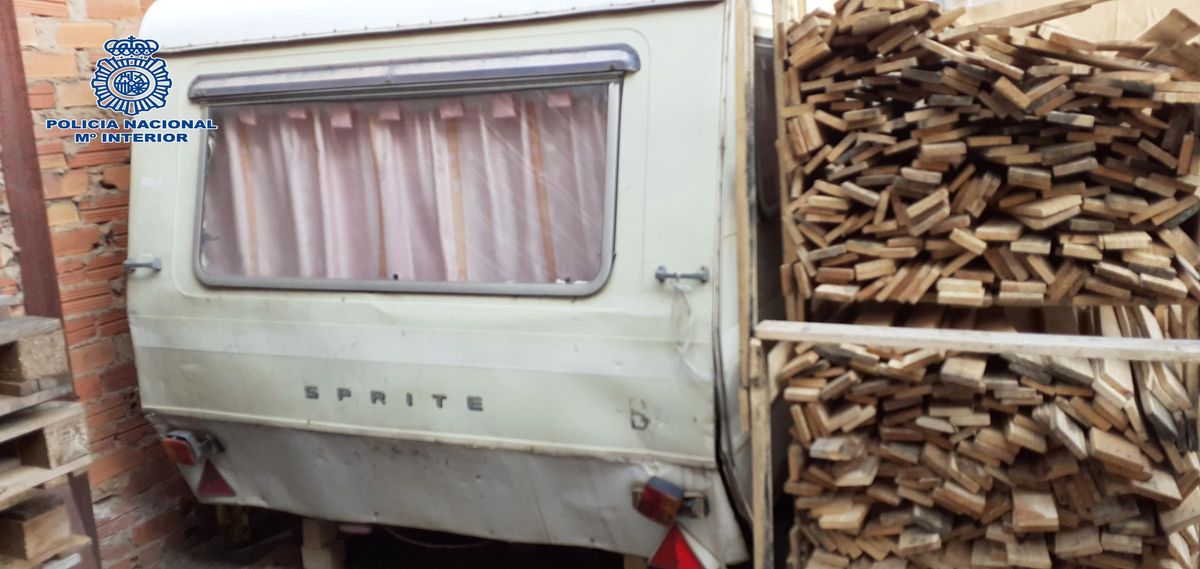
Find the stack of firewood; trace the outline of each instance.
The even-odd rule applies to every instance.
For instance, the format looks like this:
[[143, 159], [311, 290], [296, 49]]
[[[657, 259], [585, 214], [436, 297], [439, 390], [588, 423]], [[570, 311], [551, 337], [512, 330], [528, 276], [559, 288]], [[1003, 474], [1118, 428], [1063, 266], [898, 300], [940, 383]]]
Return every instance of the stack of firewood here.
[[[1196, 372], [1185, 365], [1062, 356], [984, 355], [930, 349], [894, 350], [857, 345], [819, 345], [779, 342], [768, 355], [769, 375], [781, 385], [792, 419], [785, 492], [795, 499], [796, 521], [791, 534], [790, 568], [863, 567], [1026, 567], [1036, 569], [1079, 566], [1110, 568], [1196, 567], [1200, 541], [1200, 463], [1194, 418]], [[1125, 337], [1163, 338], [1195, 327], [1194, 313], [1176, 307], [1102, 307], [1028, 312], [1045, 316], [1037, 326], [1046, 331]], [[901, 318], [893, 306], [865, 305], [851, 321], [855, 324], [958, 327], [1003, 331], [1028, 331], [1001, 314], [952, 311], [927, 303]]]
[[[1195, 339], [1198, 331], [1195, 299], [1200, 299], [1200, 248], [1194, 238], [1200, 203], [1200, 25], [1175, 10], [1133, 41], [1092, 42], [1055, 28], [1053, 19], [1080, 12], [1104, 0], [1079, 0], [967, 25], [962, 12], [919, 0], [837, 0], [835, 14], [814, 12], [776, 28], [785, 257], [781, 272], [790, 320], [809, 317], [871, 325], [999, 330], [1125, 337]], [[1029, 567], [1197, 567], [1200, 550], [1200, 457], [1196, 423], [1200, 376], [1196, 365], [1063, 356], [990, 355], [934, 349], [883, 349], [867, 345], [777, 343], [767, 357], [770, 378], [781, 388], [792, 418], [786, 491], [795, 501], [796, 520], [788, 567]]]
[[1200, 249], [1181, 225], [1200, 212], [1200, 164], [1195, 131], [1200, 121], [1200, 44], [1193, 41], [1200, 28], [1180, 12], [1173, 12], [1135, 41], [1096, 43], [1058, 31], [1050, 21], [1105, 0], [1079, 0], [970, 25], [958, 23], [963, 9], [942, 12], [936, 3], [914, 0], [838, 0], [836, 14], [815, 12], [778, 29], [782, 72], [779, 107], [784, 128], [779, 143], [785, 183], [784, 222], [789, 251], [782, 274], [791, 307], [812, 299], [844, 303], [866, 300], [972, 306], [1083, 303], [1177, 302], [1190, 296], [1200, 299]]

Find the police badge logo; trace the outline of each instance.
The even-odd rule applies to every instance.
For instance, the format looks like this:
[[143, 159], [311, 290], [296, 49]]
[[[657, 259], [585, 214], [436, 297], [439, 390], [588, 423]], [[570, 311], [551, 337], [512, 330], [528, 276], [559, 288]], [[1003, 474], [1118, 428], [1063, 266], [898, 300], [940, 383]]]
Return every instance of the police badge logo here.
[[160, 48], [156, 41], [130, 37], [123, 39], [113, 39], [106, 42], [103, 48], [114, 57], [103, 58], [98, 61], [91, 84], [97, 99], [97, 106], [132, 116], [151, 109], [164, 107], [166, 97], [172, 84], [168, 74], [165, 61], [152, 55]]

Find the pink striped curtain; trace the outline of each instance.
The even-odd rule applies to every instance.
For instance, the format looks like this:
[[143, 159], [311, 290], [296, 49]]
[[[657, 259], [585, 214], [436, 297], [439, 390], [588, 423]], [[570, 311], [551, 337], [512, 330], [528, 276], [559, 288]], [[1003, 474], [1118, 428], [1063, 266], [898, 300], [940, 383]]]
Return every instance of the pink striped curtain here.
[[526, 283], [580, 282], [596, 279], [601, 269], [608, 123], [607, 85], [446, 98], [351, 102], [312, 102], [213, 108], [218, 128], [210, 151], [205, 183], [201, 263], [207, 275], [231, 277]]

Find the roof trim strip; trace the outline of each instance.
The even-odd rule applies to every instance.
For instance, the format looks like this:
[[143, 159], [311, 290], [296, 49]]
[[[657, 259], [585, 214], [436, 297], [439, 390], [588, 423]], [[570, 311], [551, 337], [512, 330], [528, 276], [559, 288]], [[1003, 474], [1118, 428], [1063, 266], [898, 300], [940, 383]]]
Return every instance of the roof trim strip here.
[[243, 0], [158, 0], [150, 8], [142, 22], [140, 35], [160, 41], [160, 55], [263, 46], [402, 33], [415, 33], [458, 28], [655, 9], [692, 5], [721, 3], [725, 0], [505, 0], [440, 0], [434, 3], [398, 2], [391, 0], [339, 0], [339, 6], [331, 11], [326, 0], [291, 0], [285, 15], [272, 6], [270, 25], [257, 16], [260, 3]]
[[199, 75], [191, 84], [188, 95], [191, 100], [208, 102], [232, 99], [243, 100], [301, 93], [318, 94], [351, 91], [355, 92], [436, 85], [486, 83], [515, 79], [523, 80], [609, 73], [631, 73], [640, 70], [640, 57], [630, 45], [617, 44], [582, 48], [447, 58], [419, 59], [220, 74]]

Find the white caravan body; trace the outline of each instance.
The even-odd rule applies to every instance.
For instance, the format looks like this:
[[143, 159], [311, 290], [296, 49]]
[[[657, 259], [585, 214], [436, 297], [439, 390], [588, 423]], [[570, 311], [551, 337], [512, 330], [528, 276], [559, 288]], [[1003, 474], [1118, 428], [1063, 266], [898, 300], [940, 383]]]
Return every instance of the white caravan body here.
[[[646, 557], [654, 552], [668, 530], [636, 512], [631, 492], [656, 475], [705, 500], [707, 515], [679, 517], [680, 526], [714, 566], [747, 558], [737, 512], [744, 512], [749, 466], [746, 438], [737, 418], [739, 325], [734, 205], [732, 10], [714, 0], [440, 0], [436, 2], [345, 1], [159, 0], [148, 10], [139, 37], [158, 41], [173, 83], [165, 108], [143, 113], [138, 119], [214, 119], [218, 129], [180, 144], [134, 144], [129, 255], [132, 260], [161, 259], [161, 272], [138, 268], [129, 274], [128, 305], [143, 407], [161, 432], [180, 429], [212, 434], [223, 449], [210, 460], [237, 495], [201, 500], [276, 509], [316, 518], [421, 528], [511, 541], [591, 547]], [[524, 250], [508, 241], [516, 230], [500, 218], [516, 192], [527, 192], [529, 210], [543, 216]], [[555, 270], [542, 258], [525, 277], [501, 270], [477, 279], [472, 272], [513, 250], [557, 255]], [[433, 167], [437, 193], [423, 211], [398, 193], [430, 189], [388, 176]], [[400, 134], [405, 121], [435, 125], [418, 161], [395, 146], [421, 137]], [[709, 272], [708, 282], [657, 280], [659, 266], [678, 273]], [[577, 184], [592, 191], [586, 208], [554, 193]], [[575, 178], [528, 184], [531, 171], [559, 172], [566, 167]], [[437, 218], [433, 234], [405, 233], [407, 226]], [[437, 256], [412, 244], [424, 238], [445, 246]], [[439, 263], [442, 279], [419, 275], [423, 262]], [[542, 110], [542, 124], [519, 121], [526, 109]], [[492, 182], [501, 166], [517, 181], [508, 186]], [[184, 475], [196, 489], [202, 468], [183, 466]], [[557, 147], [578, 142], [584, 130], [592, 144], [581, 151]], [[487, 144], [512, 143], [522, 148], [487, 152]], [[587, 235], [567, 244], [576, 224]]]

